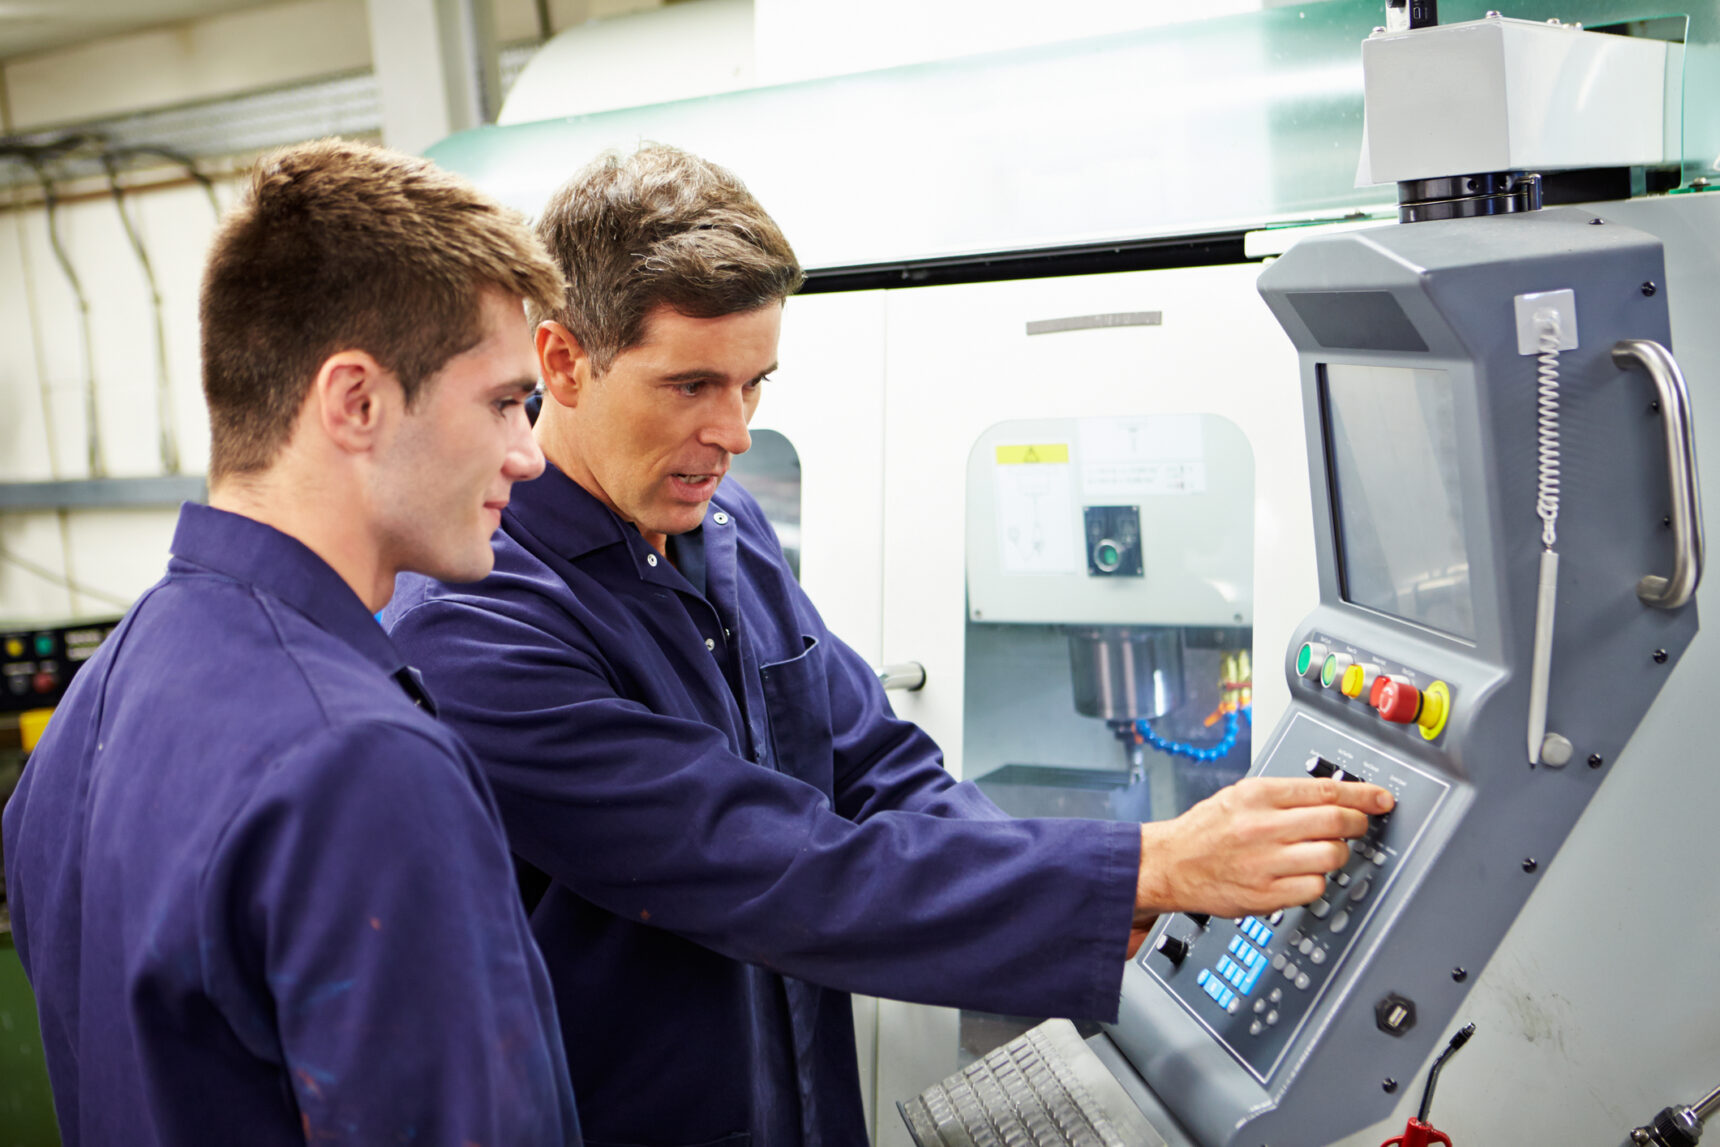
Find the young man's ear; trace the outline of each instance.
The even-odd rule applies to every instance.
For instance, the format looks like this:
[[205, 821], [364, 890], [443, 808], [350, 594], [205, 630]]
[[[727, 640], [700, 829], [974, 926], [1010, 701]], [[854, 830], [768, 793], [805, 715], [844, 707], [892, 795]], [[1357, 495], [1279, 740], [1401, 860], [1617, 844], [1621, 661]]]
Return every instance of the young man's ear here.
[[591, 360], [578, 340], [564, 325], [547, 319], [539, 324], [535, 333], [535, 341], [540, 371], [546, 393], [561, 406], [575, 407], [581, 390], [593, 376]]
[[371, 450], [392, 408], [404, 406], [404, 397], [399, 380], [362, 349], [336, 352], [324, 361], [315, 379], [308, 399], [313, 419], [327, 437], [340, 448], [355, 453]]

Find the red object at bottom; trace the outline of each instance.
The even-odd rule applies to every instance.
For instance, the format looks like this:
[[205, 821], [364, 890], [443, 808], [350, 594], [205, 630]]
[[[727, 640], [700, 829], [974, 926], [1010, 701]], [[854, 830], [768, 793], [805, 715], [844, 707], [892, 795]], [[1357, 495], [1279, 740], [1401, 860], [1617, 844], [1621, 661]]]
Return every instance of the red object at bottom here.
[[1408, 1120], [1405, 1131], [1400, 1135], [1387, 1140], [1381, 1147], [1427, 1147], [1432, 1143], [1442, 1144], [1446, 1147], [1451, 1147], [1451, 1141], [1449, 1137], [1432, 1126], [1413, 1117]]

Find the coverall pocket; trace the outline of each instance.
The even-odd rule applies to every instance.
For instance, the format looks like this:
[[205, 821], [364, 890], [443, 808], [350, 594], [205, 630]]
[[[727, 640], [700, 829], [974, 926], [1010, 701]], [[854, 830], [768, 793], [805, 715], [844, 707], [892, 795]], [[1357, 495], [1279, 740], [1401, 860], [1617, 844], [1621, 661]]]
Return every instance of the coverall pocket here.
[[828, 796], [833, 792], [833, 734], [825, 654], [817, 637], [803, 634], [804, 649], [799, 656], [785, 661], [764, 665], [760, 668], [774, 768], [810, 784]]

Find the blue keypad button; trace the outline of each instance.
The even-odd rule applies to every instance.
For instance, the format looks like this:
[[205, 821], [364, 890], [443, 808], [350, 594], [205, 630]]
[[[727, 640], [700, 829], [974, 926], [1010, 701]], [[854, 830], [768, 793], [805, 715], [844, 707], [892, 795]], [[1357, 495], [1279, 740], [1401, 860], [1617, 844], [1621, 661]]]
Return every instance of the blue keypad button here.
[[1205, 986], [1205, 991], [1213, 1000], [1218, 1001], [1223, 993], [1227, 991], [1223, 986], [1219, 980], [1215, 977], [1210, 980]]
[[1234, 966], [1227, 978], [1233, 985], [1239, 986], [1246, 977], [1246, 971], [1240, 967]]
[[1264, 958], [1258, 950], [1250, 948], [1243, 954], [1243, 964], [1251, 970], [1258, 967], [1264, 963]]
[[1228, 989], [1224, 989], [1217, 1002], [1223, 1007], [1227, 1008], [1237, 999], [1236, 994]]
[[1228, 950], [1234, 954], [1239, 954], [1245, 945], [1241, 936], [1236, 936], [1231, 939]]
[[1258, 943], [1260, 934], [1264, 929], [1262, 925], [1257, 921], [1251, 921], [1247, 931], [1248, 938]]
[[1222, 957], [1217, 964], [1217, 971], [1228, 979], [1236, 965], [1229, 957]]
[[1260, 934], [1257, 938], [1257, 943], [1262, 947], [1268, 946], [1275, 934], [1270, 928], [1261, 927]]
[[1208, 969], [1202, 968], [1197, 975], [1197, 985], [1204, 988], [1212, 977], [1211, 973]]
[[1262, 974], [1264, 969], [1264, 965], [1259, 965], [1252, 969], [1245, 978], [1241, 986], [1241, 991], [1244, 996], [1251, 994]]

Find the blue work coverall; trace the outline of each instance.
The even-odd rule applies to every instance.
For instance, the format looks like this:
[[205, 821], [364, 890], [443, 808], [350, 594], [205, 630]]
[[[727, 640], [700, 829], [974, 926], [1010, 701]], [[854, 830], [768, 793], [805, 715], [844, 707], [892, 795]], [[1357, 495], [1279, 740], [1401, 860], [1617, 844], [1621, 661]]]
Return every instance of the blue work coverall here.
[[442, 701], [442, 716], [467, 738], [490, 777], [515, 853], [550, 879], [531, 919], [556, 989], [576, 1092], [588, 1143], [654, 1147], [866, 1144], [849, 992], [1023, 1014], [1115, 1018], [1141, 852], [1138, 825], [1008, 818], [970, 784], [955, 783], [927, 735], [892, 715], [873, 671], [827, 629], [792, 575], [763, 512], [735, 482], [724, 482], [699, 530], [670, 541], [679, 568], [553, 465], [538, 480], [516, 486], [495, 542], [496, 572], [476, 586], [450, 586], [403, 576], [383, 621]]
[[58, 1117], [67, 1147], [241, 1144], [565, 1147], [581, 1141], [547, 977], [514, 890], [512, 868], [491, 794], [468, 750], [427, 712], [428, 700], [381, 628], [338, 574], [301, 543], [251, 519], [192, 504], [183, 508], [166, 577], [146, 593], [74, 680], [4, 813], [5, 864], [16, 945], [35, 990]]

